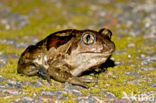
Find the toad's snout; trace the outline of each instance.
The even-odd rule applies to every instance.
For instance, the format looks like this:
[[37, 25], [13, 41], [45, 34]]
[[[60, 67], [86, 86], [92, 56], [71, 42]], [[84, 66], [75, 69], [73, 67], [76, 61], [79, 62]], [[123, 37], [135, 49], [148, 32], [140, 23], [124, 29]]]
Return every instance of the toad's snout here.
[[108, 45], [109, 49], [109, 52], [112, 53], [115, 51], [115, 45], [113, 41], [112, 43], [108, 44], [109, 46]]
[[103, 50], [104, 52], [112, 54], [115, 50], [115, 46], [114, 42], [110, 41], [105, 41], [103, 44]]

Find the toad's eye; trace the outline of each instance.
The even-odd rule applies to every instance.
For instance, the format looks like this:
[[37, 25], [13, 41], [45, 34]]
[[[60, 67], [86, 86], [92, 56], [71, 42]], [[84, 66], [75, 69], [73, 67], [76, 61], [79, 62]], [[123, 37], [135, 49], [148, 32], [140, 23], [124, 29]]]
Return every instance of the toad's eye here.
[[96, 38], [94, 34], [89, 32], [86, 32], [82, 34], [81, 41], [85, 44], [90, 45], [88, 44], [93, 44], [95, 42]]

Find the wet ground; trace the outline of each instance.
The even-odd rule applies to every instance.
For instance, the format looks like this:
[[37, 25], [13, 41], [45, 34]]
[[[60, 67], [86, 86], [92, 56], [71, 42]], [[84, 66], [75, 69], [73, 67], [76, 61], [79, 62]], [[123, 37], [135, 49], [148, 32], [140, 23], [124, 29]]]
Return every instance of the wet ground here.
[[[151, 102], [155, 103], [156, 99], [156, 11], [156, 1], [154, 0], [116, 0], [79, 0], [77, 1], [71, 0], [0, 0], [0, 103], [22, 103], [63, 102], [72, 103], [76, 102], [85, 103], [92, 103], [113, 102], [118, 103], [145, 102]], [[33, 44], [44, 38], [49, 34], [59, 30], [72, 28], [77, 29], [85, 29], [87, 28], [97, 30], [103, 27], [106, 27], [112, 30], [113, 34], [113, 38], [112, 38], [116, 45], [116, 52], [111, 56], [111, 61], [114, 61], [115, 67], [108, 66], [107, 71], [95, 75], [94, 73], [88, 74], [88, 76], [97, 78], [100, 82], [96, 83], [92, 83], [88, 84], [90, 88], [86, 89], [78, 86], [74, 86], [67, 83], [62, 83], [52, 80], [53, 84], [52, 87], [48, 85], [47, 81], [36, 76], [30, 77], [22, 76], [17, 73], [17, 62], [20, 55], [28, 45]]]

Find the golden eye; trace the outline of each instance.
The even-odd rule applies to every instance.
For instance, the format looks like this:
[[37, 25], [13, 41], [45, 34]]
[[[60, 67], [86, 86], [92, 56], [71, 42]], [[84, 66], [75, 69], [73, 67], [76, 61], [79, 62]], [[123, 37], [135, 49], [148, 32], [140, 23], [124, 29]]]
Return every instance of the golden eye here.
[[86, 32], [82, 34], [81, 41], [85, 44], [90, 45], [88, 44], [93, 44], [95, 42], [96, 38], [94, 34], [89, 32]]

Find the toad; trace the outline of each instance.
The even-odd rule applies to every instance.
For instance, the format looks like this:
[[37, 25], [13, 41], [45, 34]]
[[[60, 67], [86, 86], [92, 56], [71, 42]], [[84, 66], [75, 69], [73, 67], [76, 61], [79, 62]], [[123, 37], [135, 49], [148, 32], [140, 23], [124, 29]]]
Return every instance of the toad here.
[[115, 45], [113, 41], [111, 41], [112, 32], [109, 29], [103, 28], [98, 31], [96, 31], [88, 29], [83, 30], [69, 29], [56, 32], [51, 34], [44, 39], [34, 45], [29, 45], [26, 49], [21, 55], [18, 62], [18, 67], [17, 69], [18, 73], [29, 76], [38, 75], [45, 77], [51, 85], [51, 81], [50, 78], [52, 78], [57, 81], [62, 82], [67, 82], [72, 84], [81, 86], [87, 88], [89, 88], [88, 87], [85, 80], [79, 77], [83, 72], [88, 71], [94, 68], [94, 67], [98, 67], [106, 61], [112, 54], [115, 50]]

